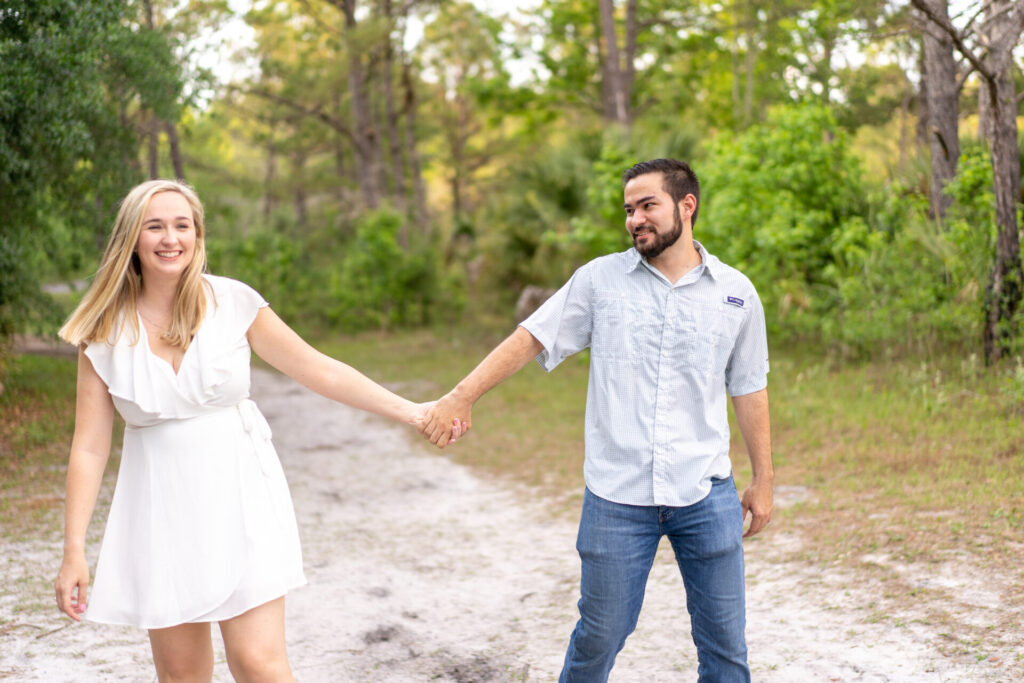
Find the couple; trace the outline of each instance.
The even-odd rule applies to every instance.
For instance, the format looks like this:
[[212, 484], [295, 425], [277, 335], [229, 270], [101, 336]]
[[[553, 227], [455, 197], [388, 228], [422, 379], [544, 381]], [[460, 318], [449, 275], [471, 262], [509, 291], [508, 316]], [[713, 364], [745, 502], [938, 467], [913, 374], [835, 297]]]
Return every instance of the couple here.
[[[766, 382], [768, 368], [763, 311], [751, 282], [691, 240], [700, 197], [697, 177], [684, 162], [660, 159], [635, 165], [624, 174], [626, 227], [636, 248], [597, 259], [584, 266], [451, 392], [434, 404], [412, 404], [310, 347], [279, 319], [256, 292], [239, 282], [205, 274], [203, 209], [192, 189], [179, 183], [155, 180], [136, 187], [123, 201], [95, 282], [61, 331], [63, 339], [80, 346], [76, 424], [68, 468], [64, 559], [56, 583], [57, 607], [78, 621], [87, 609], [89, 620], [148, 628], [159, 680], [211, 680], [213, 657], [209, 622], [219, 621], [230, 669], [236, 680], [292, 680], [284, 639], [284, 594], [305, 582], [291, 500], [266, 422], [248, 397], [250, 348], [276, 368], [331, 399], [415, 425], [433, 443], [443, 448], [470, 428], [474, 400], [536, 357], [548, 371], [570, 354], [590, 346], [592, 358], [586, 417], [585, 495], [577, 545], [582, 563], [580, 618], [571, 637], [560, 681], [604, 681], [639, 614], [648, 573], [661, 535], [669, 535], [684, 579], [702, 681], [747, 681], [742, 541], [744, 516], [752, 513], [748, 537], [767, 525], [772, 507], [772, 475]], [[115, 407], [126, 422], [122, 461], [92, 590], [83, 542], [108, 455]], [[731, 475], [725, 390], [731, 394], [755, 479], [739, 501]]]

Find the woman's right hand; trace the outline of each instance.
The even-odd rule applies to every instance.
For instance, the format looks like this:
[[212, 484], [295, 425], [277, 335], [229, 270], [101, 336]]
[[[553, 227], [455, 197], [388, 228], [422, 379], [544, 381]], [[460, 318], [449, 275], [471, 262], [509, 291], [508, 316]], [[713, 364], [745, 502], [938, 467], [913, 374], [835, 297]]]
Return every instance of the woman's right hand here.
[[58, 609], [76, 621], [81, 621], [81, 614], [85, 612], [87, 604], [86, 599], [89, 582], [89, 570], [84, 551], [65, 553], [61, 568], [55, 582], [56, 599]]

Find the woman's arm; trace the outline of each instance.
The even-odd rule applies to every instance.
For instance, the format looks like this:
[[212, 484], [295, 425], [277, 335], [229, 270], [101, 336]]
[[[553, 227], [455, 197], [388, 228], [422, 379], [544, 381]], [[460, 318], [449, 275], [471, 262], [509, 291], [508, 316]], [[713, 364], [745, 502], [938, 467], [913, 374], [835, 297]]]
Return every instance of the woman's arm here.
[[260, 309], [247, 334], [250, 345], [259, 357], [278, 370], [319, 394], [350, 406], [410, 424], [419, 424], [424, 408], [395, 394], [374, 382], [355, 369], [321, 353], [307, 343], [278, 317], [268, 306]]
[[64, 551], [62, 565], [55, 583], [58, 608], [77, 621], [85, 610], [90, 571], [85, 556], [85, 537], [110, 452], [114, 407], [106, 385], [96, 372], [82, 348], [78, 358], [75, 429], [69, 459], [66, 482]]

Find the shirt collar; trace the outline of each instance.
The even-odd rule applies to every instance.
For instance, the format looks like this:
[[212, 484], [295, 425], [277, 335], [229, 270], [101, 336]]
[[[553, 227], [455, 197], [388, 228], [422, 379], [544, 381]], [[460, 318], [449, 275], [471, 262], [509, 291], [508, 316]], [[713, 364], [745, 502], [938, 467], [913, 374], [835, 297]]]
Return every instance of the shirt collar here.
[[[693, 240], [694, 245], [701, 257], [701, 264], [709, 275], [715, 279], [719, 279], [720, 275], [721, 262], [718, 258], [706, 250], [697, 240]], [[650, 266], [647, 260], [634, 247], [627, 252], [629, 256], [626, 266], [626, 272], [634, 272], [643, 262]]]

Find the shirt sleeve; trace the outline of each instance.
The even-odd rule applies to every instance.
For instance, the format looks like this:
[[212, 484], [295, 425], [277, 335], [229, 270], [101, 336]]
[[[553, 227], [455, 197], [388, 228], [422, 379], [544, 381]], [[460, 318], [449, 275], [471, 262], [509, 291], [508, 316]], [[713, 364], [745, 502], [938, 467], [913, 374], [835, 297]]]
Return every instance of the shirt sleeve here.
[[763, 307], [755, 290], [750, 297], [751, 309], [741, 325], [734, 347], [726, 368], [726, 385], [730, 396], [740, 396], [760, 391], [766, 387], [769, 367], [766, 325]]
[[592, 310], [592, 280], [590, 269], [585, 265], [576, 271], [564, 285], [520, 325], [529, 332], [544, 346], [536, 361], [549, 373], [566, 358], [589, 346], [593, 327]]

